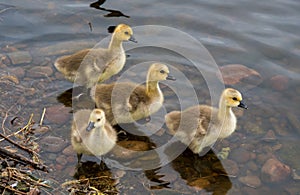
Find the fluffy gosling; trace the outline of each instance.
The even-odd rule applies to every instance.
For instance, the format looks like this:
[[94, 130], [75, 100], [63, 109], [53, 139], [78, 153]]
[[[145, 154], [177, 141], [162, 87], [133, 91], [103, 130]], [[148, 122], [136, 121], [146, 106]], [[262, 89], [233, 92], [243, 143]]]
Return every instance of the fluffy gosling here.
[[113, 125], [124, 123], [131, 123], [135, 121], [140, 119], [145, 118], [158, 111], [161, 107], [164, 101], [164, 97], [158, 83], [164, 80], [175, 80], [175, 78], [169, 74], [169, 70], [167, 66], [163, 64], [157, 63], [153, 63], [148, 70], [147, 76], [146, 85], [138, 85], [137, 83], [125, 82], [116, 83], [108, 84], [99, 84], [91, 89], [91, 96], [94, 100], [98, 108], [105, 110], [106, 117], [110, 122]]
[[126, 60], [126, 56], [122, 44], [123, 41], [131, 41], [136, 42], [133, 36], [133, 32], [130, 26], [123, 24], [119, 24], [114, 31], [112, 35], [110, 43], [108, 48], [87, 49], [81, 50], [71, 55], [61, 56], [63, 57], [58, 58], [54, 64], [57, 70], [63, 74], [67, 80], [90, 88], [98, 82], [102, 82], [108, 79], [112, 76], [120, 72], [124, 66]]
[[104, 111], [100, 109], [96, 109], [92, 110], [84, 109], [86, 110], [80, 110], [75, 113], [74, 116], [71, 132], [71, 142], [74, 149], [77, 152], [78, 162], [79, 163], [83, 154], [90, 155], [99, 156], [103, 155], [107, 153], [115, 146], [117, 139], [117, 133], [112, 127], [106, 120]]
[[247, 105], [244, 104], [242, 100], [242, 96], [240, 92], [236, 90], [231, 88], [226, 88], [223, 92], [220, 98], [219, 103], [219, 108], [215, 108], [207, 105], [199, 105], [191, 107], [181, 112], [179, 111], [173, 111], [169, 113], [165, 116], [166, 125], [172, 134], [177, 136], [180, 141], [185, 144], [195, 153], [200, 153], [205, 147], [210, 146], [215, 143], [217, 139], [221, 139], [225, 138], [229, 136], [235, 131], [236, 127], [237, 120], [235, 115], [232, 110], [232, 107], [239, 107], [247, 109]]

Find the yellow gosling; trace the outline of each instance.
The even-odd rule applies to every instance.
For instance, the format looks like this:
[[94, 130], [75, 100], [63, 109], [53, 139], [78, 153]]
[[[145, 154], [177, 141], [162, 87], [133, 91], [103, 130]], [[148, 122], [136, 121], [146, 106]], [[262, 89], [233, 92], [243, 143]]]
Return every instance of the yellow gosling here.
[[86, 110], [80, 110], [75, 113], [74, 116], [71, 132], [71, 142], [74, 149], [77, 152], [78, 162], [79, 163], [83, 154], [96, 156], [100, 156], [105, 154], [109, 152], [115, 145], [117, 140], [117, 134], [110, 124], [106, 120], [104, 111], [100, 109], [96, 109], [92, 110], [84, 109]]
[[124, 123], [130, 123], [140, 119], [145, 118], [158, 111], [161, 107], [164, 101], [164, 97], [159, 86], [159, 81], [168, 80], [175, 80], [175, 78], [169, 74], [169, 70], [167, 66], [163, 64], [157, 63], [153, 63], [148, 70], [147, 76], [146, 85], [138, 85], [137, 83], [125, 82], [116, 83], [108, 84], [99, 84], [91, 89], [91, 96], [94, 100], [98, 108], [104, 109], [107, 119], [112, 125]]
[[219, 103], [219, 108], [215, 108], [207, 105], [199, 105], [191, 107], [181, 112], [179, 111], [173, 111], [165, 115], [166, 124], [171, 133], [177, 136], [180, 141], [189, 146], [190, 149], [195, 153], [200, 153], [205, 147], [213, 145], [218, 139], [222, 139], [228, 137], [235, 131], [236, 127], [237, 120], [235, 115], [232, 110], [232, 107], [241, 107], [247, 109], [247, 107], [242, 100], [242, 96], [240, 92], [236, 90], [231, 88], [226, 88], [223, 92], [220, 98]]
[[58, 58], [54, 64], [58, 71], [64, 75], [66, 79], [72, 82], [76, 82], [77, 84], [87, 86], [85, 87], [90, 88], [98, 82], [102, 82], [108, 79], [112, 76], [120, 72], [124, 66], [126, 60], [126, 56], [122, 44], [123, 41], [131, 41], [136, 42], [133, 36], [133, 32], [130, 26], [123, 24], [119, 24], [114, 31], [108, 48], [86, 49], [79, 51], [74, 54], [65, 56]]

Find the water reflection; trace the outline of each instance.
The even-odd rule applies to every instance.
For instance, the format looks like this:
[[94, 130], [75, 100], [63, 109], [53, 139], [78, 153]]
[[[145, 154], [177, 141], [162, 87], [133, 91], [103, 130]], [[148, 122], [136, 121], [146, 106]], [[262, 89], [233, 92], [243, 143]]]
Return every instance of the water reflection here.
[[77, 179], [72, 186], [67, 189], [72, 192], [70, 193], [81, 194], [88, 194], [92, 193], [101, 194], [104, 192], [110, 194], [117, 194], [118, 190], [116, 189], [117, 181], [113, 176], [111, 171], [106, 165], [103, 161], [99, 164], [95, 162], [87, 161], [88, 162], [81, 163], [76, 167], [76, 171], [73, 178]]
[[232, 184], [220, 160], [212, 150], [204, 156], [199, 156], [198, 154], [194, 154], [188, 149], [179, 156], [172, 162], [172, 166], [180, 175], [182, 179], [186, 180], [187, 184], [193, 188], [194, 190], [199, 191], [203, 189], [209, 192], [213, 192], [213, 194], [225, 194], [232, 188]]
[[107, 9], [103, 7], [100, 6], [105, 3], [106, 0], [99, 0], [95, 2], [90, 4], [90, 7], [92, 7], [96, 9], [102, 10], [107, 12], [111, 12], [103, 16], [106, 17], [123, 17], [130, 18], [130, 16], [124, 14], [120, 11], [119, 10]]

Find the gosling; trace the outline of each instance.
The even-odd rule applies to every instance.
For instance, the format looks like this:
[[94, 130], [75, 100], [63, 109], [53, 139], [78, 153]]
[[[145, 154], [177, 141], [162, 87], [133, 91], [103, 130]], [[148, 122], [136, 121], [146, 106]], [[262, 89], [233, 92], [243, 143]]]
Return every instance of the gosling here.
[[109, 152], [115, 145], [117, 140], [117, 135], [116, 131], [112, 127], [106, 120], [104, 111], [100, 109], [96, 109], [92, 110], [85, 109], [75, 112], [71, 132], [71, 142], [74, 149], [77, 153], [78, 163], [80, 163], [82, 155], [83, 154], [96, 156], [100, 156], [105, 154]]
[[169, 70], [167, 66], [163, 64], [157, 63], [153, 63], [148, 70], [147, 76], [146, 85], [138, 85], [137, 83], [127, 82], [123, 82], [108, 84], [99, 84], [91, 89], [91, 97], [95, 102], [97, 107], [103, 109], [109, 122], [113, 125], [124, 123], [131, 123], [143, 118], [145, 118], [156, 112], [160, 109], [162, 105], [164, 100], [164, 96], [159, 86], [159, 81], [170, 80], [175, 80], [175, 77], [169, 74]]
[[133, 36], [133, 32], [131, 28], [127, 25], [123, 24], [119, 24], [114, 31], [108, 48], [87, 49], [81, 50], [71, 55], [63, 56], [57, 59], [54, 65], [58, 71], [62, 73], [65, 77], [68, 80], [87, 87], [90, 88], [98, 82], [102, 82], [108, 79], [114, 75], [120, 72], [123, 68], [126, 60], [126, 56], [122, 44], [123, 41], [128, 41], [137, 42]]
[[240, 92], [232, 88], [228, 88], [223, 91], [219, 101], [219, 108], [215, 108], [207, 105], [199, 105], [191, 107], [181, 112], [179, 111], [173, 111], [165, 115], [166, 124], [171, 133], [177, 137], [183, 143], [189, 146], [190, 149], [196, 154], [201, 152], [204, 148], [208, 146], [212, 146], [218, 139], [222, 139], [228, 137], [235, 131], [236, 127], [237, 120], [235, 115], [232, 110], [232, 107], [240, 107], [245, 109], [249, 108], [242, 102], [242, 96]]

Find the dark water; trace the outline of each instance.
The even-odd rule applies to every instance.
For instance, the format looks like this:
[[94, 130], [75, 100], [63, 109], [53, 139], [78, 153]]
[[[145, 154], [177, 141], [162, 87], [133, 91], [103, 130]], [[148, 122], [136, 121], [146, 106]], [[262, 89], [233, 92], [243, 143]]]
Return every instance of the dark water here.
[[[300, 2], [294, 0], [240, 1], [232, 0], [224, 2], [219, 0], [207, 1], [121, 1], [108, 1], [99, 6], [89, 7], [92, 2], [82, 1], [5, 1], [0, 2], [0, 24], [1, 68], [0, 75], [2, 79], [7, 75], [16, 75], [20, 83], [12, 82], [8, 85], [1, 84], [1, 120], [2, 122], [8, 109], [8, 120], [18, 115], [25, 123], [31, 113], [34, 113], [34, 118], [37, 123], [44, 108], [59, 106], [70, 103], [67, 95], [60, 95], [73, 85], [65, 81], [55, 69], [53, 63], [56, 58], [83, 48], [92, 47], [99, 41], [109, 35], [107, 28], [120, 23], [126, 23], [134, 27], [144, 25], [159, 25], [171, 27], [187, 33], [202, 43], [213, 57], [218, 66], [229, 64], [242, 64], [257, 71], [261, 75], [262, 81], [258, 86], [250, 86], [247, 81], [235, 87], [242, 91], [249, 108], [243, 112], [239, 111], [238, 126], [236, 132], [229, 138], [214, 144], [214, 151], [202, 157], [193, 154], [187, 150], [167, 165], [149, 171], [124, 171], [112, 167], [110, 172], [88, 175], [95, 177], [103, 174], [115, 179], [117, 191], [122, 194], [300, 194], [299, 179], [293, 174], [284, 180], [275, 184], [267, 182], [262, 178], [261, 169], [268, 158], [276, 158], [294, 170], [296, 174], [300, 172], [299, 156], [300, 113], [299, 109], [300, 95], [300, 33], [299, 18]], [[154, 47], [141, 47], [128, 51], [129, 56], [125, 70], [138, 63], [154, 60], [159, 60], [175, 66], [178, 70], [183, 72], [193, 85], [201, 103], [210, 103], [209, 84], [203, 74], [196, 72], [190, 60], [172, 50]], [[63, 158], [67, 158], [67, 162], [63, 163], [57, 159], [63, 152], [54, 153], [44, 152], [42, 158], [52, 171], [45, 178], [51, 180], [55, 189], [50, 193], [67, 194], [67, 190], [59, 187], [62, 182], [74, 179], [75, 165], [75, 154], [64, 154]], [[51, 130], [38, 136], [40, 140], [49, 135], [63, 138], [69, 146], [70, 119], [61, 123], [51, 120], [44, 120]], [[179, 109], [180, 105], [171, 89], [163, 86], [165, 97], [165, 106], [167, 111]], [[134, 140], [140, 140], [146, 142], [154, 142], [156, 146], [162, 145], [171, 137], [167, 134], [162, 135], [158, 133], [150, 137], [132, 136]], [[227, 147], [231, 149], [227, 160], [223, 160], [215, 154]], [[260, 184], [242, 181], [245, 176], [256, 176]], [[33, 66], [47, 67], [43, 74], [35, 76]], [[238, 170], [232, 175], [233, 168], [228, 166], [228, 159], [237, 164]], [[274, 133], [276, 139], [271, 141], [264, 139], [268, 131]], [[178, 80], [170, 86], [184, 86], [182, 81]], [[145, 36], [137, 28], [136, 38]], [[182, 40], [175, 39], [173, 44], [182, 45]], [[187, 49], [192, 53], [198, 52], [190, 45]], [[66, 117], [71, 117], [68, 108], [64, 109]], [[16, 127], [12, 127], [5, 123], [7, 129], [14, 131]], [[88, 173], [77, 171], [76, 177]], [[85, 166], [96, 169], [94, 164]], [[124, 43], [125, 47], [133, 47], [128, 43]], [[144, 78], [144, 74], [134, 76]], [[122, 134], [119, 139], [127, 139]], [[147, 160], [136, 163], [148, 163]], [[215, 83], [220, 84], [217, 77]], [[96, 157], [90, 160], [97, 161]]]

